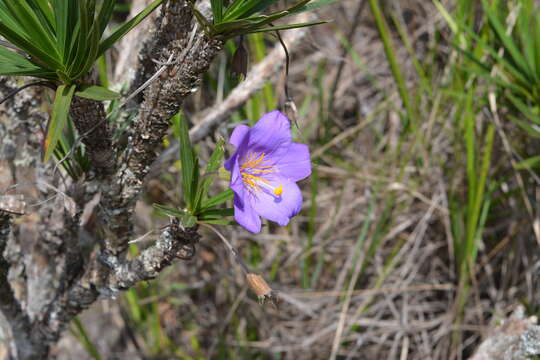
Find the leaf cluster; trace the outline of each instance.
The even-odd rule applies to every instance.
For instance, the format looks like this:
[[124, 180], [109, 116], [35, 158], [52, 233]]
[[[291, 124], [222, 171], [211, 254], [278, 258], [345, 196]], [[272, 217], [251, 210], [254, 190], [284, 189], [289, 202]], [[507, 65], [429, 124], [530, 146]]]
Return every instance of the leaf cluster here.
[[194, 6], [193, 2], [190, 2], [198, 22], [202, 25], [204, 30], [209, 37], [226, 40], [237, 36], [260, 32], [264, 32], [297, 28], [325, 23], [324, 21], [300, 23], [285, 25], [273, 26], [272, 23], [288, 16], [317, 8], [331, 3], [338, 0], [303, 0], [286, 9], [280, 10], [267, 14], [261, 14], [279, 1], [277, 0], [235, 0], [231, 2], [226, 0], [211, 0], [211, 5], [213, 18], [211, 22], [206, 19]]
[[37, 77], [69, 84], [85, 75], [100, 56], [156, 8], [164, 0], [157, 0], [132, 19], [118, 27], [113, 33], [103, 39], [104, 34], [113, 14], [116, 0], [5, 0], [0, 2], [0, 35], [7, 40], [0, 48], [0, 75], [23, 75]]
[[208, 197], [208, 192], [213, 181], [214, 181], [223, 160], [225, 150], [223, 140], [219, 140], [210, 158], [202, 176], [201, 175], [197, 155], [189, 138], [189, 134], [187, 122], [179, 113], [172, 119], [174, 135], [178, 138], [180, 145], [181, 179], [183, 201], [185, 205], [185, 209], [174, 209], [158, 204], [154, 204], [154, 208], [160, 213], [166, 215], [175, 217], [179, 219], [181, 224], [186, 227], [193, 227], [197, 222], [201, 222], [226, 225], [232, 222], [222, 218], [233, 216], [233, 208], [219, 208], [219, 206], [229, 200], [233, 198], [233, 192], [229, 189], [218, 194], [212, 197]]
[[0, 40], [0, 75], [8, 75], [31, 76], [62, 84], [57, 88], [44, 146], [44, 160], [46, 161], [56, 151], [56, 147], [61, 139], [68, 119], [68, 114], [73, 95], [101, 101], [115, 99], [119, 95], [103, 87], [87, 85], [78, 81], [88, 73], [98, 58], [161, 4], [164, 0], [155, 0], [135, 17], [121, 25], [108, 36], [104, 36], [114, 11], [116, 0], [1, 0], [0, 4], [0, 36], [7, 40]]
[[[532, 137], [540, 138], [540, 93], [540, 10], [535, 5], [534, 0], [520, 0], [514, 3], [498, 1], [489, 2], [482, 0], [483, 8], [490, 31], [477, 34], [464, 25], [459, 28], [464, 31], [464, 37], [476, 41], [476, 46], [467, 49], [459, 48], [474, 63], [475, 67], [468, 70], [496, 85], [508, 106], [520, 116], [509, 116]], [[484, 58], [486, 53], [489, 61]]]

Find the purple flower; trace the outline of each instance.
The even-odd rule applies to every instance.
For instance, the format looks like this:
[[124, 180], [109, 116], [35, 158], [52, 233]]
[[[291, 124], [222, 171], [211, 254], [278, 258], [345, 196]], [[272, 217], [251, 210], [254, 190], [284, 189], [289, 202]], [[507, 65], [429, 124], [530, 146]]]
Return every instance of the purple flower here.
[[302, 194], [296, 182], [305, 178], [311, 174], [310, 154], [307, 145], [292, 142], [289, 119], [278, 111], [273, 111], [265, 115], [251, 128], [245, 125], [238, 125], [234, 130], [230, 138], [230, 143], [236, 147], [236, 151], [225, 163], [225, 168], [231, 172], [230, 186], [234, 193], [234, 215], [237, 222], [250, 232], [257, 233], [261, 230], [261, 217], [276, 222], [282, 226], [288, 225], [289, 219], [299, 213], [302, 203]]

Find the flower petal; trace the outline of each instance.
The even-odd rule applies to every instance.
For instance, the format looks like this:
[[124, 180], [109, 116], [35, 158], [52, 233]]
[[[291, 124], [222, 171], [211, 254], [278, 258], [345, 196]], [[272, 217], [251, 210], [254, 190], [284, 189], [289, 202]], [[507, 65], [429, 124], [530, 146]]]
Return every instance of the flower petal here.
[[230, 187], [234, 193], [234, 217], [237, 222], [247, 230], [253, 233], [259, 233], [261, 229], [261, 221], [259, 216], [256, 211], [252, 207], [251, 203], [247, 197], [251, 195], [246, 191], [238, 161], [239, 153], [242, 149], [240, 147], [226, 163], [226, 167], [231, 173]]
[[246, 201], [247, 199], [235, 192], [234, 201], [234, 217], [237, 222], [243, 227], [247, 230], [253, 233], [259, 233], [261, 230], [261, 220], [257, 212], [253, 209], [250, 201]]
[[286, 116], [276, 110], [262, 116], [260, 120], [251, 128], [249, 142], [249, 150], [259, 154], [263, 153], [268, 157], [280, 158], [287, 150], [292, 142], [292, 138], [290, 128], [290, 123]]
[[296, 183], [278, 175], [264, 178], [273, 186], [276, 187], [282, 186], [283, 191], [281, 196], [277, 197], [269, 191], [265, 190], [261, 190], [245, 197], [250, 201], [253, 208], [258, 214], [264, 218], [278, 223], [279, 225], [284, 226], [288, 224], [289, 220], [300, 212], [302, 204], [302, 195], [300, 190]]
[[279, 159], [276, 165], [275, 165], [280, 175], [294, 182], [301, 180], [307, 177], [311, 174], [311, 165], [309, 149], [306, 145], [297, 143], [292, 143], [286, 155]]
[[224, 166], [227, 171], [232, 171], [234, 164], [238, 165], [238, 161], [245, 157], [245, 155], [249, 148], [250, 130], [248, 126], [244, 125], [240, 125], [235, 128], [232, 134], [229, 141], [232, 144], [237, 148], [234, 154], [230, 158], [225, 161]]
[[236, 126], [231, 135], [229, 139], [229, 143], [233, 145], [237, 148], [239, 147], [242, 142], [244, 138], [250, 130], [250, 128], [246, 125], [241, 124]]
[[236, 150], [232, 156], [224, 162], [224, 168], [228, 171], [232, 171], [233, 167], [238, 163], [238, 150]]
[[230, 184], [230, 188], [236, 193], [240, 196], [244, 197], [244, 185], [239, 165], [237, 160], [239, 155], [236, 153], [227, 161], [231, 167], [226, 169], [231, 172]]

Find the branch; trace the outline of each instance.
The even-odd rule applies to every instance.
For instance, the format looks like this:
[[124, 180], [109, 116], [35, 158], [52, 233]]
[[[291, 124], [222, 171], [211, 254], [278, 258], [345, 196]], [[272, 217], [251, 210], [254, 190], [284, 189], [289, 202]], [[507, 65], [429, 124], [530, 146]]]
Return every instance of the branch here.
[[28, 336], [32, 330], [32, 326], [30, 320], [23, 312], [18, 300], [16, 299], [12, 289], [8, 281], [8, 274], [10, 265], [3, 256], [10, 231], [10, 216], [0, 211], [0, 308], [0, 312], [3, 316], [3, 320], [0, 315], [0, 327], [5, 331], [10, 344], [10, 353], [17, 358], [23, 359], [32, 358], [45, 358], [48, 352], [48, 345], [39, 335], [35, 336]]
[[117, 258], [113, 256], [105, 256], [101, 259], [108, 264], [112, 269], [111, 275], [108, 280], [107, 286], [110, 291], [124, 290], [128, 289], [137, 283], [144, 280], [148, 280], [156, 278], [161, 271], [172, 263], [174, 259], [178, 258], [187, 260], [193, 257], [195, 252], [194, 245], [198, 242], [200, 237], [195, 228], [183, 229], [176, 224], [172, 224], [161, 232], [160, 236], [154, 245], [146, 249], [137, 257], [131, 260], [119, 262]]
[[[161, 147], [162, 140], [170, 126], [170, 119], [179, 112], [185, 98], [197, 90], [201, 80], [201, 75], [208, 70], [210, 64], [222, 47], [222, 42], [207, 38], [201, 30], [196, 30], [192, 12], [186, 1], [174, 1], [164, 5], [161, 17], [157, 20], [160, 30], [156, 32], [157, 40], [144, 47], [141, 63], [141, 72], [154, 71], [157, 63], [162, 64], [163, 71], [156, 80], [150, 83], [144, 93], [144, 101], [141, 105], [139, 113], [131, 128], [130, 144], [127, 149], [127, 158], [121, 158], [116, 173], [112, 178], [113, 182], [103, 187], [102, 206], [102, 216], [112, 233], [105, 242], [106, 250], [113, 254], [122, 254], [127, 248], [127, 242], [132, 232], [131, 217], [135, 202], [141, 191], [144, 179], [152, 163], [157, 157], [156, 150]], [[138, 76], [146, 79], [152, 77], [147, 74]], [[155, 58], [150, 66], [150, 56]]]
[[149, 167], [156, 157], [156, 149], [160, 147], [162, 139], [169, 127], [171, 118], [178, 113], [185, 98], [197, 90], [200, 84], [200, 75], [208, 70], [212, 60], [221, 49], [223, 43], [213, 40], [209, 40], [199, 31], [193, 44], [183, 49], [172, 49], [172, 57], [177, 64], [174, 64], [168, 69], [166, 79], [154, 82], [147, 90], [145, 96], [146, 100], [141, 107], [141, 115], [135, 125], [135, 137], [133, 143], [133, 153], [130, 159], [129, 166], [138, 180], [142, 180], [146, 175]]
[[130, 260], [119, 260], [116, 255], [103, 253], [99, 259], [110, 271], [107, 277], [100, 283], [93, 282], [91, 272], [71, 287], [70, 291], [66, 293], [62, 300], [53, 305], [55, 308], [51, 313], [59, 317], [60, 322], [67, 323], [72, 318], [87, 308], [99, 298], [105, 298], [117, 296], [119, 291], [128, 289], [141, 281], [153, 279], [176, 259], [190, 259], [194, 254], [194, 245], [198, 242], [200, 237], [194, 228], [184, 229], [173, 223], [162, 231], [156, 243], [143, 251], [136, 257]]

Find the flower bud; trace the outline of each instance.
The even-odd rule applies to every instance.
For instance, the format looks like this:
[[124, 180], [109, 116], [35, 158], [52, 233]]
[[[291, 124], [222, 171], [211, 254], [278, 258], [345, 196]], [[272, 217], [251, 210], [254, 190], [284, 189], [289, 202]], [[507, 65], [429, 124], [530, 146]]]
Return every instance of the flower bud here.
[[246, 274], [247, 281], [250, 287], [256, 294], [260, 303], [263, 304], [268, 300], [275, 306], [277, 307], [277, 302], [276, 297], [274, 292], [267, 283], [262, 276], [252, 273]]

